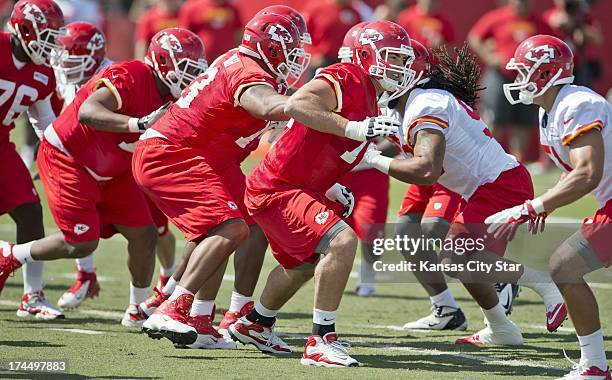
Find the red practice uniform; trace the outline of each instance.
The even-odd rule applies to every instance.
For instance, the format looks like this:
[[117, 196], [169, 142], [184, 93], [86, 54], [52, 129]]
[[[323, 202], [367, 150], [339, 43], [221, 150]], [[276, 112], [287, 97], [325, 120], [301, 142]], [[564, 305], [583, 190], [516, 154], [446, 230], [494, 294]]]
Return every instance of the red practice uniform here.
[[400, 216], [410, 213], [418, 213], [422, 214], [422, 220], [433, 219], [443, 219], [452, 221], [456, 215], [462, 203], [462, 199], [460, 195], [451, 191], [440, 184], [428, 185], [420, 185], [410, 184], [398, 214]]
[[254, 117], [239, 105], [240, 98], [246, 89], [255, 85], [268, 85], [283, 94], [286, 90], [254, 60], [240, 53], [234, 51], [225, 55], [185, 90], [182, 96], [139, 142], [134, 153], [133, 168], [135, 178], [152, 200], [189, 240], [194, 241], [200, 239], [211, 229], [227, 220], [243, 217], [248, 224], [253, 224], [244, 205], [245, 178], [240, 167], [241, 162], [258, 146], [260, 137], [267, 129], [267, 122]]
[[[315, 264], [319, 257], [315, 250], [320, 241], [331, 227], [339, 221], [339, 205], [325, 197], [326, 191], [360, 162], [367, 148], [367, 143], [317, 131], [295, 121], [292, 126], [285, 132], [256, 168], [247, 176], [246, 207], [266, 235], [274, 256], [283, 267], [290, 269], [305, 263]], [[337, 108], [333, 111], [350, 120], [359, 120], [378, 115], [376, 91], [371, 79], [363, 69], [353, 63], [338, 63], [321, 70], [315, 78], [326, 81], [337, 94]]]
[[142, 61], [127, 61], [110, 65], [97, 74], [78, 91], [75, 98], [45, 132], [37, 162], [52, 214], [67, 242], [78, 242], [110, 237], [117, 232], [114, 225], [143, 226], [154, 223], [144, 195], [133, 179], [131, 171], [131, 150], [139, 137], [139, 133], [114, 133], [99, 131], [78, 122], [78, 111], [84, 101], [101, 86], [106, 86], [116, 98], [118, 106], [116, 112], [134, 117], [146, 116], [172, 99], [160, 97], [157, 87], [153, 70]]
[[171, 13], [164, 10], [158, 6], [154, 6], [143, 14], [141, 18], [138, 21], [136, 31], [136, 37], [139, 42], [148, 44], [156, 33], [164, 29], [175, 27], [178, 27], [179, 23], [178, 14]]
[[424, 13], [419, 7], [415, 5], [404, 10], [400, 13], [397, 19], [397, 23], [405, 28], [411, 38], [419, 42], [429, 49], [434, 41], [438, 41], [442, 44], [454, 42], [454, 30], [452, 25], [448, 19], [439, 13], [431, 14]]
[[15, 127], [14, 121], [24, 112], [28, 110], [34, 103], [47, 98], [54, 93], [56, 85], [53, 71], [48, 67], [34, 64], [30, 62], [24, 64], [21, 68], [17, 67], [10, 43], [11, 37], [9, 33], [0, 33], [0, 172], [0, 214], [4, 214], [24, 204], [39, 202], [39, 198], [35, 189], [29, 172], [9, 138], [11, 130]]

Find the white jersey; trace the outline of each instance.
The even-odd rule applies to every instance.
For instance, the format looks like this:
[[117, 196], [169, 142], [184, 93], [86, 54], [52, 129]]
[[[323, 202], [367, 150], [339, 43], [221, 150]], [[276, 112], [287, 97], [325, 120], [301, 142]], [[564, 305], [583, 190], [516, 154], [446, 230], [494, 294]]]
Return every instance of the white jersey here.
[[403, 133], [409, 146], [414, 147], [417, 132], [423, 129], [434, 129], [443, 133], [446, 141], [445, 154], [443, 162], [443, 172], [437, 182], [460, 195], [467, 201], [480, 185], [495, 181], [500, 174], [519, 165], [515, 157], [506, 153], [501, 146], [491, 135], [487, 126], [480, 118], [476, 112], [445, 90], [431, 89], [416, 89], [412, 90], [407, 101], [403, 121]]
[[[81, 86], [77, 84], [62, 84], [58, 82], [57, 87], [57, 91], [63, 100], [64, 102], [64, 107], [70, 104], [74, 99], [77, 93]], [[105, 58], [100, 65], [98, 69], [94, 75], [107, 66], [114, 62], [106, 58]]]
[[540, 108], [539, 116], [540, 124], [540, 141], [543, 148], [549, 156], [561, 170], [569, 173], [572, 169], [569, 154], [572, 141], [582, 134], [593, 129], [600, 129], [604, 143], [604, 172], [600, 183], [593, 193], [602, 207], [612, 196], [612, 105], [604, 98], [587, 87], [572, 85], [566, 85], [561, 88], [556, 98], [550, 113], [546, 114], [544, 109]]

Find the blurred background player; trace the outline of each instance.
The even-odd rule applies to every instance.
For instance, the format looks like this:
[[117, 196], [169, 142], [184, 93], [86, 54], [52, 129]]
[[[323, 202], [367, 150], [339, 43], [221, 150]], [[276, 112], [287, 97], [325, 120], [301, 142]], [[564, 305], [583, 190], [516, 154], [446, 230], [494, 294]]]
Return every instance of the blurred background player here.
[[529, 229], [533, 234], [543, 231], [545, 217], [556, 209], [571, 203], [592, 192], [601, 207], [594, 215], [586, 219], [578, 231], [566, 240], [551, 256], [549, 264], [551, 276], [563, 295], [579, 341], [581, 354], [580, 360], [563, 379], [606, 380], [612, 378], [607, 362], [597, 302], [591, 289], [584, 279], [585, 275], [603, 267], [609, 267], [612, 263], [612, 253], [609, 242], [612, 231], [612, 133], [609, 126], [612, 121], [612, 106], [603, 97], [586, 87], [573, 85], [573, 55], [568, 45], [555, 37], [544, 35], [536, 35], [522, 42], [505, 68], [517, 72], [516, 82], [503, 85], [510, 104], [535, 104], [539, 105], [540, 141], [546, 152], [562, 172], [559, 182], [544, 194], [521, 205], [501, 211], [487, 218], [486, 223], [493, 224], [488, 230], [500, 238], [511, 239], [520, 224], [530, 221]]
[[[0, 85], [3, 91], [0, 101], [0, 116], [2, 120], [0, 131], [0, 172], [2, 176], [0, 187], [0, 214], [8, 213], [15, 222], [17, 230], [16, 242], [23, 243], [44, 237], [42, 210], [38, 196], [28, 170], [17, 153], [14, 145], [9, 139], [9, 133], [15, 126], [15, 121], [25, 110], [39, 137], [55, 118], [50, 99], [55, 90], [56, 84], [53, 72], [49, 66], [51, 53], [56, 46], [56, 39], [64, 22], [63, 15], [60, 8], [52, 0], [23, 0], [16, 3], [13, 9], [9, 23], [9, 33], [0, 33], [0, 48], [1, 54]], [[64, 314], [50, 305], [43, 295], [43, 263], [32, 263], [24, 266], [24, 293], [17, 314], [22, 317], [31, 316], [44, 319], [64, 318]], [[0, 276], [8, 275], [3, 272]]]
[[130, 290], [130, 302], [122, 320], [123, 325], [129, 327], [141, 326], [145, 317], [137, 305], [146, 299], [153, 271], [157, 233], [146, 199], [131, 176], [131, 146], [145, 129], [163, 112], [163, 105], [175, 98], [205, 67], [203, 45], [196, 35], [186, 30], [174, 28], [160, 32], [149, 47], [150, 54], [146, 61], [129, 61], [112, 64], [98, 73], [78, 92], [76, 97], [46, 131], [38, 158], [38, 166], [52, 214], [61, 231], [41, 239], [22, 244], [13, 245], [3, 242], [2, 249], [5, 254], [1, 262], [0, 290], [11, 271], [27, 262], [65, 258], [80, 258], [90, 255], [96, 248], [100, 238], [107, 238], [119, 232], [128, 240], [128, 266], [132, 275]]
[[507, 102], [503, 94], [503, 84], [513, 80], [511, 73], [505, 69], [505, 64], [512, 56], [519, 43], [531, 36], [543, 33], [550, 34], [552, 30], [543, 22], [538, 14], [532, 12], [532, 0], [508, 0], [508, 5], [491, 11], [485, 14], [474, 24], [469, 33], [468, 38], [471, 47], [477, 54], [487, 68], [483, 79], [484, 91], [482, 95], [482, 112], [496, 139], [501, 142], [504, 147], [521, 162], [525, 161], [527, 149], [537, 122], [534, 111], [528, 106], [511, 107]]
[[155, 34], [164, 29], [179, 26], [179, 12], [184, 2], [183, 0], [155, 0], [152, 7], [145, 11], [138, 19], [136, 26], [136, 42], [134, 55], [138, 59], [143, 59], [146, 55], [149, 43]]
[[416, 4], [403, 10], [397, 17], [397, 23], [403, 26], [409, 34], [413, 40], [416, 40], [428, 48], [435, 48], [441, 45], [454, 43], [455, 38], [455, 34], [453, 26], [450, 22], [439, 10], [439, 0], [417, 0]]

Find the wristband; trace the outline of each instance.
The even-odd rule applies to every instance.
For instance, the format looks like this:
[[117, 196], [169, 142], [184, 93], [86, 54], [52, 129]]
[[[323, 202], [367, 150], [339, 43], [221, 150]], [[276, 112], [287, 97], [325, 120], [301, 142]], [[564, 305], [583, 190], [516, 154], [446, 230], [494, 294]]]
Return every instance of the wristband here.
[[139, 119], [137, 118], [130, 118], [128, 121], [128, 131], [132, 133], [140, 133], [140, 129], [138, 123]]
[[363, 134], [361, 130], [361, 126], [362, 122], [353, 121], [349, 121], [346, 125], [344, 133], [345, 133], [345, 137], [355, 140], [360, 141], [366, 141], [365, 136], [362, 136]]
[[388, 174], [391, 163], [393, 160], [393, 158], [382, 156], [380, 155], [376, 157], [376, 159], [372, 162], [370, 162], [370, 165], [374, 168], [386, 174]]
[[531, 205], [536, 213], [539, 214], [545, 213], [546, 211], [543, 204], [542, 200], [540, 198], [536, 198], [530, 201]]

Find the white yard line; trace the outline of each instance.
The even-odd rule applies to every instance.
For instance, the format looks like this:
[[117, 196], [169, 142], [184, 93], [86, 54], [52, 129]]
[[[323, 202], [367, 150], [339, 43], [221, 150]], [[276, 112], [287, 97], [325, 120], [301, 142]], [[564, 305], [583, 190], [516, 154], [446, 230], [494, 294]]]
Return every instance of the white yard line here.
[[[77, 272], [70, 272], [66, 273], [61, 273], [57, 275], [56, 276], [60, 278], [64, 278], [68, 279], [75, 280], [77, 276]], [[96, 275], [98, 281], [101, 282], [114, 282], [116, 279], [114, 277], [101, 275]]]
[[95, 330], [78, 329], [70, 328], [48, 328], [48, 330], [58, 331], [65, 332], [76, 333], [90, 335], [99, 335], [104, 334], [104, 332]]

